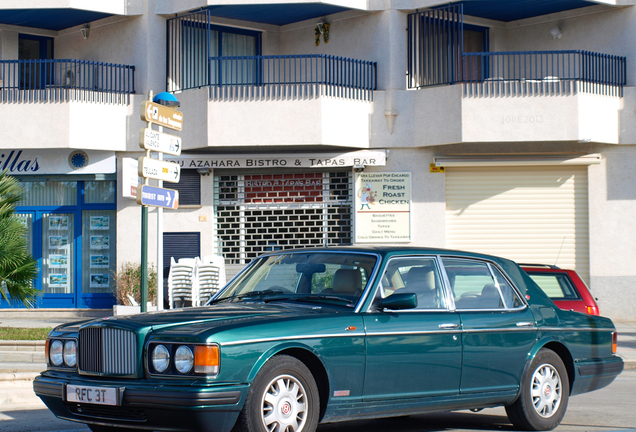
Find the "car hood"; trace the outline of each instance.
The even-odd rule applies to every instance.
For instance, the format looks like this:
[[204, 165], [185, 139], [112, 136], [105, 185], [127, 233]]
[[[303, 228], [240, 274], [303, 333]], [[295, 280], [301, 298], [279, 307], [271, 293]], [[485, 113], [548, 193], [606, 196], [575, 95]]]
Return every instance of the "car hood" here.
[[161, 330], [163, 334], [175, 331], [196, 334], [207, 330], [249, 325], [253, 325], [284, 320], [293, 320], [299, 318], [306, 319], [320, 316], [338, 314], [353, 314], [353, 309], [320, 304], [244, 302], [239, 303], [224, 303], [210, 306], [194, 307], [122, 316], [112, 316], [86, 322], [80, 322], [60, 326], [55, 329], [56, 332], [78, 331], [80, 328], [89, 326], [121, 328], [143, 333]]

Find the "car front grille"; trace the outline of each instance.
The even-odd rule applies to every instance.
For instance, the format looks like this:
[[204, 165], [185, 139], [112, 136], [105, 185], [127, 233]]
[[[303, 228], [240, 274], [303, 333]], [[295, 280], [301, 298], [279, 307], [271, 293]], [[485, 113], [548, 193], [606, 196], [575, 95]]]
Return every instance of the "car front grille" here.
[[135, 333], [129, 330], [101, 327], [89, 327], [80, 329], [78, 342], [79, 356], [79, 372], [121, 375], [132, 375], [136, 373], [137, 357], [137, 346]]

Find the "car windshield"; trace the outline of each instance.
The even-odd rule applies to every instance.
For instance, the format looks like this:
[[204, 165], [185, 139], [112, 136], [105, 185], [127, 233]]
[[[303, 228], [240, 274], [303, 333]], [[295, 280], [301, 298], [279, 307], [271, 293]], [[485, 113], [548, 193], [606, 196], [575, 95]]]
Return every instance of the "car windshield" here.
[[366, 287], [377, 261], [377, 256], [369, 254], [334, 252], [296, 252], [265, 256], [260, 258], [241, 273], [217, 296], [207, 303], [211, 304], [226, 301], [263, 301], [268, 302], [286, 300], [304, 302], [326, 302], [354, 307]]

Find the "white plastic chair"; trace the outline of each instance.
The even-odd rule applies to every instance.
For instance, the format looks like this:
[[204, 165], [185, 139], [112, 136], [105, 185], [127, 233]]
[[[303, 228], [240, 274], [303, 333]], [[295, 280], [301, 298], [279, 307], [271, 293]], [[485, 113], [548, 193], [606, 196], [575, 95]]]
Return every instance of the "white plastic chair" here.
[[225, 284], [225, 266], [223, 257], [219, 256], [206, 256], [203, 261], [198, 260], [196, 271], [197, 305], [201, 305], [220, 290]]
[[194, 287], [196, 259], [190, 258], [180, 259], [177, 263], [171, 256], [171, 264], [168, 279], [169, 303], [171, 310], [175, 307], [176, 300], [180, 300], [182, 307], [186, 300], [192, 301], [192, 305], [198, 304], [197, 291]]

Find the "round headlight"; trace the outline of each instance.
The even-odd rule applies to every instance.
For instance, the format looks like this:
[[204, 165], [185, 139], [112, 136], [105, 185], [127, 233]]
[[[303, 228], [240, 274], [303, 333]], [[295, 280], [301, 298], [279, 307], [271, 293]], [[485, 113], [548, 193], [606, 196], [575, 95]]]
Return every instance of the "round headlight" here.
[[183, 374], [188, 373], [192, 369], [194, 362], [194, 356], [192, 350], [188, 346], [182, 345], [177, 350], [175, 356], [175, 366], [178, 371]]
[[153, 349], [152, 359], [152, 363], [154, 368], [157, 372], [162, 373], [168, 369], [170, 361], [170, 355], [168, 349], [163, 345], [158, 345]]
[[57, 366], [61, 366], [63, 362], [63, 343], [59, 340], [55, 340], [51, 342], [49, 355], [50, 359], [52, 365]]
[[77, 361], [76, 348], [76, 342], [73, 340], [69, 340], [65, 342], [63, 352], [64, 363], [70, 367], [75, 367]]

